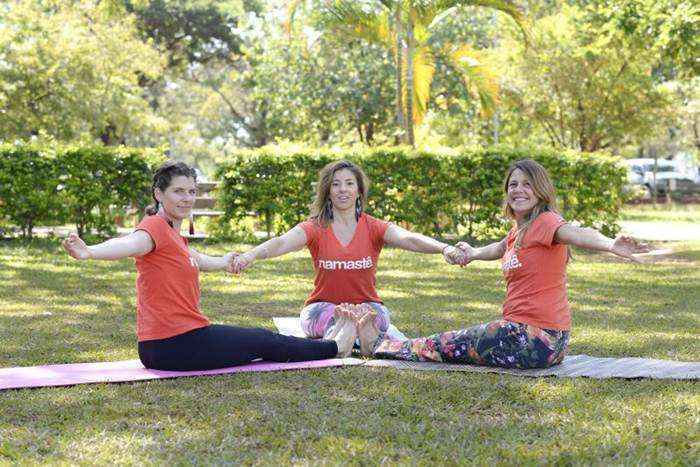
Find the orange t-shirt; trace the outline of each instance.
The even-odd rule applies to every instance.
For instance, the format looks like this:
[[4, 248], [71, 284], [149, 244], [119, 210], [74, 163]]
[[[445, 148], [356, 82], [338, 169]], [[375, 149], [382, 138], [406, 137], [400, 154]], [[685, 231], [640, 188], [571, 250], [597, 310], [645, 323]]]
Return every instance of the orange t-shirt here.
[[567, 299], [566, 280], [566, 267], [568, 254], [566, 245], [554, 242], [554, 237], [558, 228], [566, 223], [560, 216], [552, 212], [546, 212], [539, 215], [526, 231], [520, 248], [515, 252], [514, 245], [517, 232], [515, 226], [508, 235], [506, 251], [502, 259], [502, 268], [507, 285], [507, 292], [503, 308], [503, 316], [506, 320], [530, 325], [545, 329], [562, 330], [570, 330], [571, 324], [570, 307]]
[[356, 304], [364, 302], [380, 302], [376, 289], [376, 267], [379, 255], [384, 244], [383, 237], [390, 223], [373, 218], [363, 213], [358, 221], [353, 238], [347, 246], [343, 246], [336, 237], [331, 226], [324, 228], [309, 220], [299, 224], [306, 233], [308, 248], [311, 254], [316, 275], [314, 283], [316, 287], [304, 304], [322, 301], [338, 304], [344, 302]]
[[137, 335], [139, 341], [163, 339], [184, 333], [210, 324], [207, 318], [202, 315], [199, 309], [200, 294], [199, 279], [199, 268], [194, 258], [190, 255], [187, 240], [172, 228], [163, 217], [156, 215], [145, 217], [136, 228], [149, 234], [155, 245], [152, 251], [135, 259], [138, 274], [136, 283], [137, 291]]

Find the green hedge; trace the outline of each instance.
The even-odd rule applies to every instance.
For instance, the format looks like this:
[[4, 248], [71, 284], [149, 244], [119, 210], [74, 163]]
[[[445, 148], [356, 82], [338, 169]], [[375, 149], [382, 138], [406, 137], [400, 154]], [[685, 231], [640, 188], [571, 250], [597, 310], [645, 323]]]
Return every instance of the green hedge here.
[[[225, 212], [219, 223], [218, 232], [230, 233], [232, 220], [238, 229], [251, 214], [258, 216], [268, 233], [281, 233], [307, 218], [318, 170], [330, 161], [346, 157], [362, 166], [371, 180], [368, 213], [430, 235], [457, 233], [471, 237], [495, 237], [507, 231], [509, 222], [501, 217], [502, 182], [507, 166], [514, 160], [529, 157], [539, 161], [549, 170], [556, 185], [565, 217], [600, 229], [609, 236], [617, 232], [616, 220], [623, 200], [622, 189], [627, 174], [614, 158], [601, 154], [585, 154], [544, 149], [515, 150], [504, 148], [493, 148], [477, 151], [451, 151], [437, 152], [415, 151], [404, 148], [384, 148], [343, 152], [319, 151], [287, 151], [277, 148], [238, 152], [219, 165], [216, 177], [223, 181], [218, 194], [220, 208]], [[0, 145], [0, 217], [21, 228], [24, 235], [31, 235], [31, 228], [39, 224], [74, 223], [81, 235], [91, 231], [106, 235], [113, 234], [116, 217], [132, 206], [142, 209], [150, 200], [149, 191], [152, 169], [164, 160], [163, 150], [102, 147], [41, 147], [26, 145]]]
[[115, 147], [43, 147], [27, 145], [0, 145], [0, 217], [4, 217], [21, 229], [24, 236], [31, 236], [31, 228], [39, 223], [50, 224], [69, 222], [75, 224], [79, 234], [94, 231], [103, 235], [113, 235], [116, 217], [123, 214], [128, 206], [144, 208], [150, 200], [150, 187], [153, 166], [161, 164], [164, 159], [162, 150]]
[[495, 237], [507, 231], [510, 223], [502, 217], [503, 179], [509, 163], [522, 158], [533, 158], [548, 169], [555, 184], [564, 218], [598, 228], [608, 235], [614, 235], [619, 229], [616, 222], [623, 201], [622, 188], [626, 179], [626, 172], [616, 158], [603, 154], [584, 154], [562, 150], [493, 148], [481, 150], [459, 150], [439, 152], [414, 151], [404, 148], [381, 148], [347, 152], [303, 151], [285, 152], [274, 147], [237, 152], [218, 166], [217, 177], [222, 182], [219, 192], [219, 206], [224, 212], [219, 228], [225, 231], [234, 223], [254, 214], [260, 216], [268, 233], [281, 233], [306, 218], [314, 192], [312, 185], [320, 168], [330, 161], [345, 158], [360, 164], [371, 180], [367, 211], [377, 217], [399, 223], [417, 231], [432, 235], [455, 233], [472, 237]]

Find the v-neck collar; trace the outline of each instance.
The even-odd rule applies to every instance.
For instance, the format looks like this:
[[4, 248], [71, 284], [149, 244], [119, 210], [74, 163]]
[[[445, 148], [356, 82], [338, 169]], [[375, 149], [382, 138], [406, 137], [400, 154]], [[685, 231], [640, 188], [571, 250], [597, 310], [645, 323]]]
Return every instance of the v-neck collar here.
[[333, 229], [332, 222], [329, 226], [330, 231], [333, 238], [338, 245], [344, 249], [348, 249], [354, 242], [358, 235], [358, 230], [365, 217], [363, 213], [358, 220], [355, 229], [351, 238], [347, 245], [344, 245], [336, 235]]
[[180, 248], [184, 251], [189, 255], [189, 249], [188, 244], [185, 239], [179, 232], [175, 230], [173, 225], [171, 223], [166, 217], [156, 214], [162, 221], [166, 223], [167, 227], [170, 231], [174, 233], [175, 237], [175, 242], [179, 248]]

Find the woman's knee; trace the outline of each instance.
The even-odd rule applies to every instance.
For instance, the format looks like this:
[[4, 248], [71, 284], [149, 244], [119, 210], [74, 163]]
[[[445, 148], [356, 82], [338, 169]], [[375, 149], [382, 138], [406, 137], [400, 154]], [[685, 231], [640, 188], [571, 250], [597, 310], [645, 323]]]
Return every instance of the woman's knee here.
[[377, 314], [375, 321], [375, 325], [381, 332], [386, 332], [389, 327], [390, 323], [390, 312], [388, 308], [381, 303], [373, 302], [365, 302], [370, 305]]

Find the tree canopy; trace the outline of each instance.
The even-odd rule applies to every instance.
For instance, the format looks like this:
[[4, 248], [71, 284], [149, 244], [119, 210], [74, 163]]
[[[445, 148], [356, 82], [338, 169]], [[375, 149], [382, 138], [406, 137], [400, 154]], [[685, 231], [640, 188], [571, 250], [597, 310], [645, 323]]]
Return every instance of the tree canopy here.
[[206, 168], [233, 149], [288, 141], [328, 147], [391, 144], [482, 146], [495, 143], [514, 145], [540, 144], [591, 151], [606, 149], [620, 153], [656, 141], [675, 148], [700, 148], [698, 103], [700, 60], [700, 6], [691, 0], [579, 0], [535, 2], [486, 1], [332, 0], [10, 0], [0, 4], [0, 141], [41, 139], [114, 145], [152, 146], [166, 144], [173, 154]]

